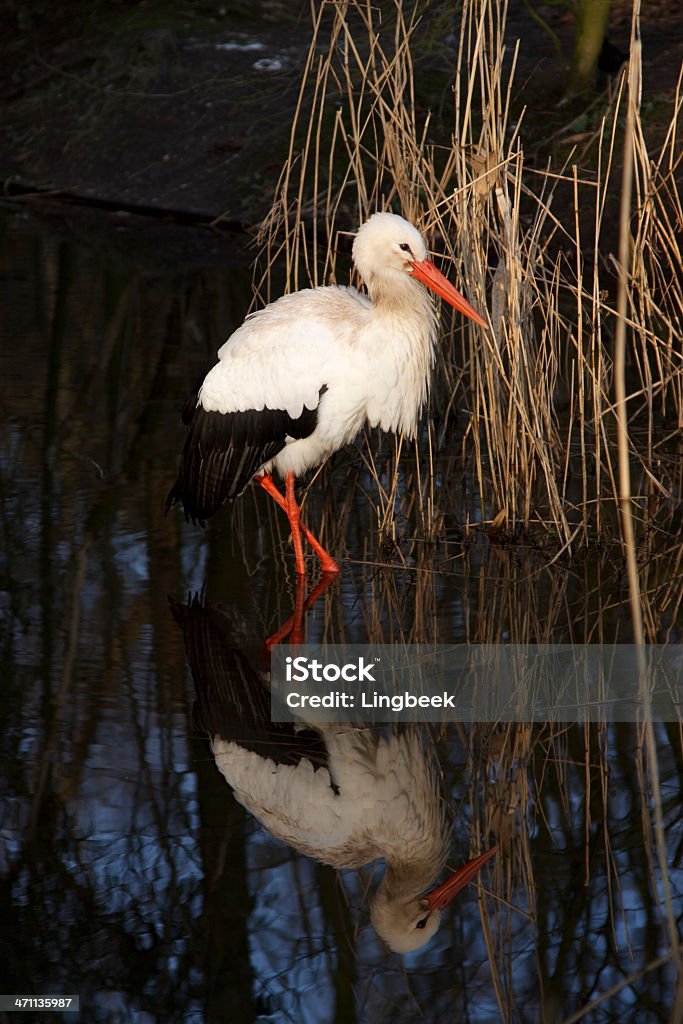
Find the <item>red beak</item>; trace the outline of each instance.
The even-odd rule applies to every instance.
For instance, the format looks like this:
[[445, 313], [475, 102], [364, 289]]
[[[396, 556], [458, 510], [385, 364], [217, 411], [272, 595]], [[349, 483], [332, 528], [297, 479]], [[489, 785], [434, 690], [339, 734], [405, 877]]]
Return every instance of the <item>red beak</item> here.
[[469, 303], [455, 288], [448, 280], [435, 266], [431, 261], [425, 259], [421, 262], [411, 262], [410, 274], [446, 301], [456, 309], [486, 329], [487, 324], [484, 320]]
[[466, 863], [453, 873], [448, 879], [435, 889], [427, 893], [424, 898], [429, 910], [443, 910], [464, 887], [473, 879], [486, 862], [492, 858], [497, 851], [497, 847], [493, 846], [491, 849]]

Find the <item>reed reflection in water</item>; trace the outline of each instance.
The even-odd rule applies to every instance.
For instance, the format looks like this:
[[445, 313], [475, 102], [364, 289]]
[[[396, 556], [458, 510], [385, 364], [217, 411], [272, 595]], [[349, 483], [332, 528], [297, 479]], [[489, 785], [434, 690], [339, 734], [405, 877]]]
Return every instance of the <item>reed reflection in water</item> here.
[[[328, 869], [270, 837], [231, 795], [192, 720], [193, 688], [181, 636], [167, 603], [203, 589], [206, 601], [222, 605], [248, 647], [258, 646], [292, 615], [296, 596], [284, 523], [259, 494], [248, 492], [233, 514], [226, 508], [204, 533], [162, 513], [182, 434], [178, 412], [183, 396], [249, 305], [248, 275], [230, 292], [219, 246], [206, 263], [165, 253], [164, 261], [136, 256], [135, 238], [80, 228], [81, 237], [25, 216], [5, 218], [0, 253], [3, 267], [0, 372], [5, 383], [0, 441], [3, 797], [0, 898], [7, 923], [5, 991], [79, 992], [84, 1020], [370, 1020], [537, 1019], [562, 1022], [602, 997], [586, 1019], [671, 1020], [677, 998], [671, 932], [680, 926], [680, 732], [678, 724], [656, 725], [658, 769], [672, 899], [669, 908], [652, 832], [652, 771], [637, 726], [455, 726], [436, 729], [432, 739], [455, 828], [448, 863], [461, 864], [473, 850], [499, 846], [483, 890], [464, 893], [425, 950], [404, 959], [389, 953], [369, 926], [367, 899], [381, 872]], [[310, 521], [324, 521], [326, 541], [345, 558], [342, 576], [305, 615], [306, 638], [354, 642], [584, 642], [630, 640], [621, 555], [607, 546], [563, 559], [520, 543], [498, 548], [476, 528], [476, 491], [461, 468], [462, 506], [451, 500], [442, 531], [431, 544], [420, 537], [409, 511], [394, 530], [397, 547], [379, 547], [370, 477], [353, 448], [327, 468], [306, 503]], [[645, 589], [650, 640], [680, 639], [681, 552], [676, 521], [647, 540]], [[457, 490], [452, 462], [449, 495]]]

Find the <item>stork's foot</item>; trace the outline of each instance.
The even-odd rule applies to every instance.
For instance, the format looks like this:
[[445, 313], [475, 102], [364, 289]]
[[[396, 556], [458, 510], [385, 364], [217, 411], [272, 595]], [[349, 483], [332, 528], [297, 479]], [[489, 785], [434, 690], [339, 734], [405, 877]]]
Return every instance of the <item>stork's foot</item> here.
[[294, 473], [289, 472], [286, 477], [286, 490], [284, 496], [279, 490], [270, 475], [266, 475], [260, 478], [259, 483], [287, 514], [290, 526], [295, 554], [297, 573], [301, 576], [305, 576], [305, 565], [303, 552], [302, 533], [320, 561], [322, 572], [326, 574], [338, 574], [340, 570], [336, 562], [322, 546], [309, 529], [301, 520], [301, 512], [295, 496], [294, 489], [295, 480]]

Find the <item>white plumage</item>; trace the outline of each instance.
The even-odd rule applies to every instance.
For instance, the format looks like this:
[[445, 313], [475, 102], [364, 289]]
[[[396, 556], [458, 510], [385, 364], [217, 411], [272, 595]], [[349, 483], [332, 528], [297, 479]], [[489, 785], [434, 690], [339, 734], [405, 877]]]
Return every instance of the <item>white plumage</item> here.
[[327, 757], [327, 766], [315, 768], [312, 761], [303, 756], [296, 765], [282, 764], [215, 735], [210, 742], [217, 766], [239, 800], [271, 834], [301, 852], [335, 868], [357, 868], [383, 857], [387, 869], [371, 901], [371, 919], [377, 932], [395, 952], [404, 953], [419, 949], [429, 941], [440, 924], [440, 912], [425, 893], [444, 870], [450, 845], [450, 831], [432, 756], [417, 730], [408, 726], [403, 732], [383, 735], [373, 730], [339, 726], [319, 730]]
[[[324, 571], [338, 571], [335, 563], [299, 520], [299, 510], [294, 497], [294, 479], [354, 439], [365, 423], [412, 437], [426, 397], [436, 338], [436, 316], [426, 286], [482, 326], [485, 322], [428, 259], [425, 243], [417, 230], [402, 218], [389, 213], [376, 213], [359, 230], [353, 244], [353, 261], [368, 290], [368, 297], [351, 287], [310, 288], [284, 297], [248, 317], [218, 352], [218, 361], [186, 408], [184, 418], [189, 427], [177, 481], [168, 496], [167, 508], [181, 500], [188, 520], [203, 522], [225, 501], [237, 497], [255, 476], [287, 512], [294, 541], [298, 572], [304, 573], [300, 528], [319, 555]], [[287, 482], [286, 496], [279, 493], [270, 477], [275, 469]]]
[[311, 760], [303, 756], [296, 765], [281, 764], [217, 735], [210, 738], [216, 764], [239, 800], [272, 834], [308, 856], [315, 857], [336, 868], [357, 868], [383, 856], [390, 863], [403, 861], [427, 866], [428, 879], [419, 892], [419, 896], [445, 866], [449, 843], [444, 804], [440, 796], [435, 768], [417, 730], [409, 728], [400, 733], [381, 733], [368, 729], [331, 726], [317, 730], [323, 742], [328, 766], [315, 769]]

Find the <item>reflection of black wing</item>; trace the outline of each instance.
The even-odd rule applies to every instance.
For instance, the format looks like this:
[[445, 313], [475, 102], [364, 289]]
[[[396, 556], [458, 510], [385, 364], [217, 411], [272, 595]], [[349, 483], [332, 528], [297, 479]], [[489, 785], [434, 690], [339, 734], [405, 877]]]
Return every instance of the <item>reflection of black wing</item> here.
[[266, 674], [255, 669], [236, 638], [237, 630], [228, 613], [217, 606], [205, 605], [196, 594], [186, 605], [171, 597], [170, 603], [173, 616], [183, 631], [187, 655], [193, 678], [197, 698], [194, 709], [194, 722], [198, 731], [210, 739], [218, 736], [225, 741], [238, 743], [278, 763], [296, 764], [306, 757], [316, 765], [327, 765], [327, 756], [323, 741], [317, 732], [287, 723], [271, 722], [270, 697]]

